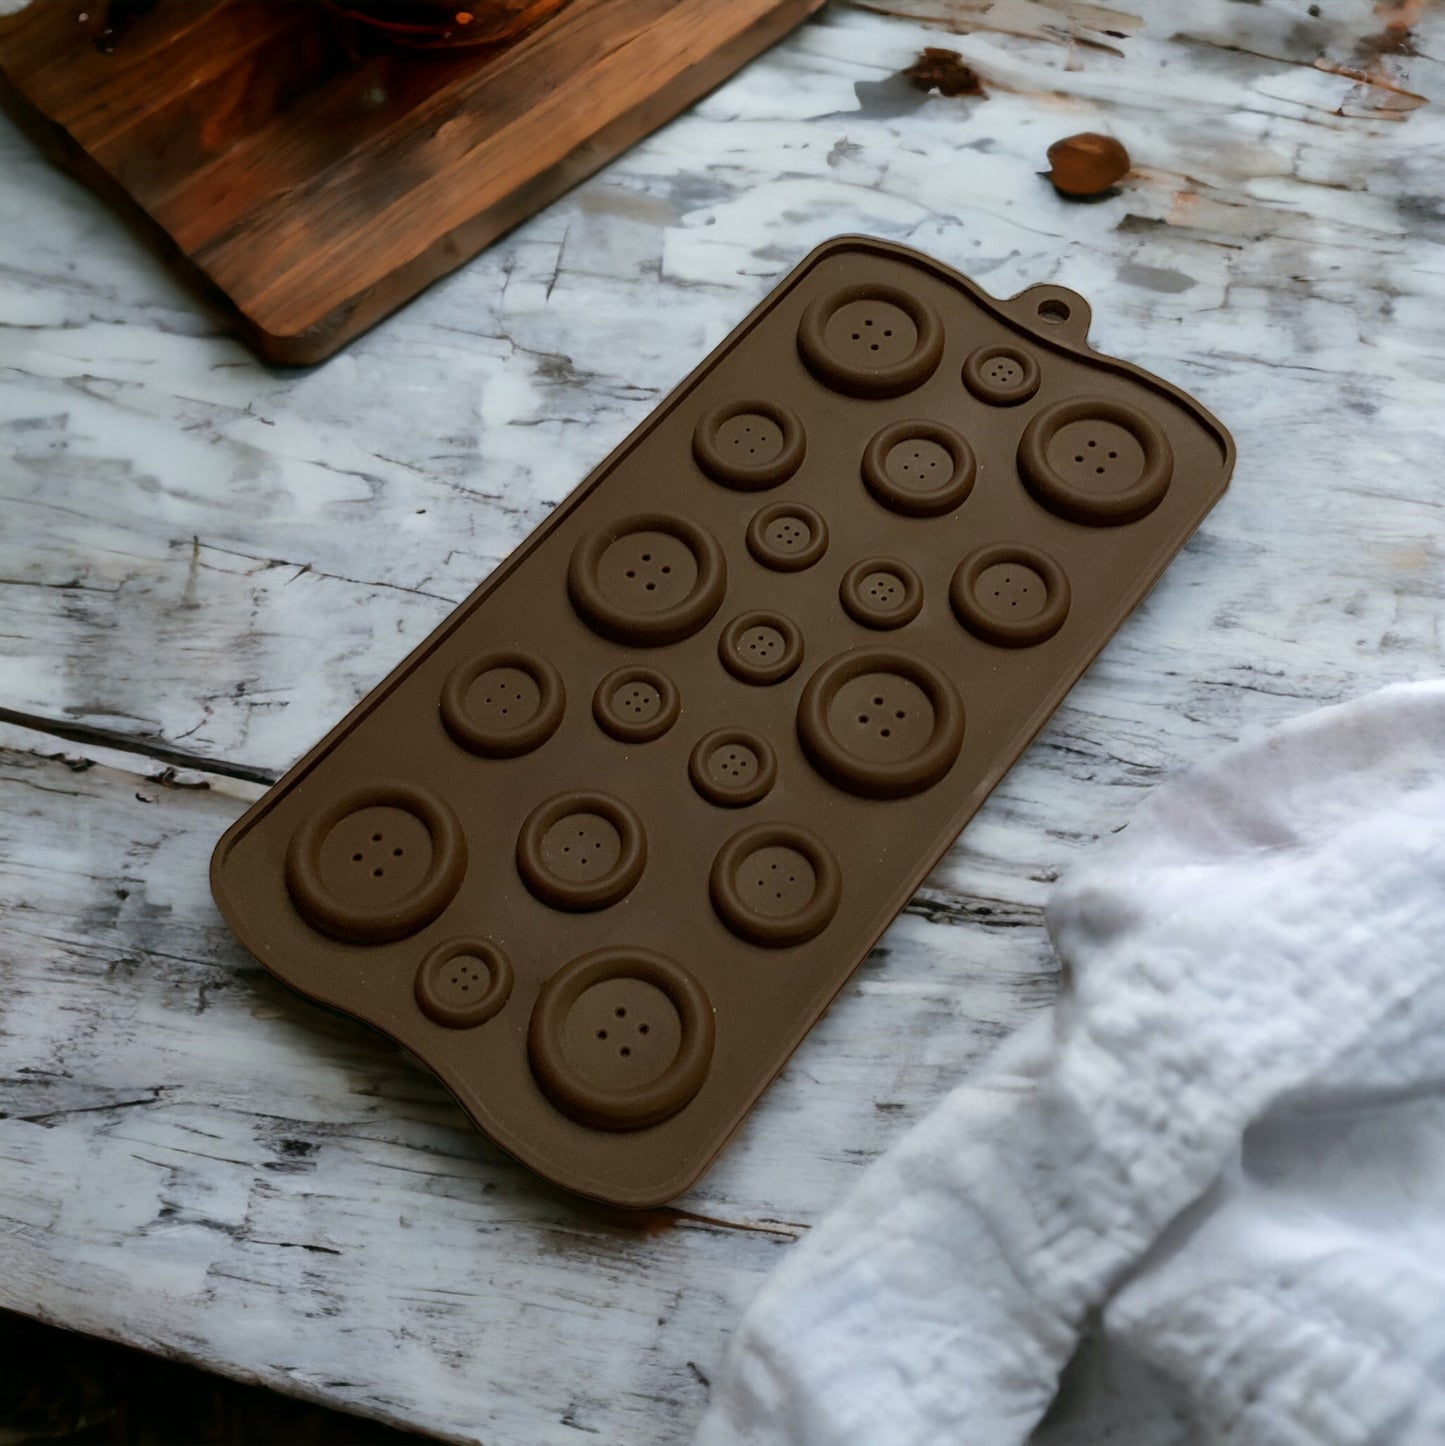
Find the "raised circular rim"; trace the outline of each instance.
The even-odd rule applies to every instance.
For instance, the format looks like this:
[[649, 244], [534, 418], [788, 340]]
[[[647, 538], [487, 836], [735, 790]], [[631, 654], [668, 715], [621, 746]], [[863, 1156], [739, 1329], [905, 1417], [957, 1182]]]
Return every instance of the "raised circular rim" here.
[[[698, 420], [692, 440], [693, 455], [699, 466], [716, 483], [738, 490], [761, 490], [778, 485], [793, 475], [801, 464], [807, 451], [803, 424], [792, 410], [774, 401], [742, 399], [730, 401], [713, 408]], [[725, 423], [745, 413], [763, 415], [778, 425], [783, 435], [783, 445], [777, 457], [767, 462], [754, 465], [740, 464], [726, 457], [718, 448], [716, 435]]]
[[[1019, 543], [998, 543], [982, 547], [967, 555], [954, 572], [949, 589], [951, 604], [960, 621], [971, 633], [985, 641], [1007, 647], [1030, 646], [1047, 640], [1059, 631], [1070, 610], [1071, 590], [1064, 568], [1050, 555], [1037, 547]], [[978, 603], [974, 591], [979, 578], [991, 567], [1008, 563], [1029, 567], [1042, 578], [1046, 591], [1046, 607], [1032, 618], [1011, 622], [990, 614]]]
[[[413, 992], [418, 1007], [434, 1022], [449, 1028], [472, 1028], [487, 1022], [499, 1012], [509, 998], [514, 982], [512, 967], [504, 951], [489, 940], [463, 937], [443, 942], [430, 951], [422, 960], [416, 972]], [[486, 991], [465, 1007], [455, 1008], [447, 1005], [430, 992], [431, 978], [453, 959], [463, 955], [482, 958], [489, 970], [490, 982]]]
[[[977, 476], [977, 460], [972, 448], [956, 430], [941, 423], [925, 419], [914, 419], [892, 423], [878, 431], [866, 446], [861, 463], [863, 480], [872, 496], [890, 510], [914, 517], [939, 516], [960, 506], [971, 494]], [[941, 445], [954, 460], [955, 471], [942, 488], [921, 492], [901, 487], [887, 474], [887, 458], [894, 446], [916, 437]]]
[[[567, 585], [574, 607], [590, 626], [612, 640], [636, 646], [658, 646], [679, 641], [695, 633], [715, 614], [726, 592], [726, 559], [722, 548], [713, 535], [688, 518], [658, 512], [634, 514], [596, 527], [575, 546], [568, 566]], [[642, 531], [664, 532], [682, 541], [694, 555], [698, 570], [696, 585], [687, 597], [670, 608], [654, 613], [636, 614], [614, 604], [601, 592], [596, 573], [605, 550], [623, 537]]]
[[[518, 649], [492, 650], [456, 665], [443, 683], [439, 704], [443, 724], [454, 741], [471, 752], [494, 758], [516, 757], [541, 745], [557, 730], [565, 710], [565, 688], [558, 670], [546, 660]], [[539, 689], [538, 709], [529, 722], [510, 731], [482, 728], [467, 713], [464, 700], [472, 683], [485, 672], [507, 666], [529, 674]]]
[[[776, 780], [777, 768], [776, 755], [771, 745], [758, 734], [739, 728], [721, 728], [704, 735], [691, 750], [688, 766], [689, 776], [696, 791], [707, 801], [722, 807], [744, 807], [756, 802], [770, 792]], [[730, 744], [745, 746], [754, 753], [758, 761], [758, 772], [746, 785], [730, 788], [710, 777], [706, 771], [707, 758], [713, 751]]]
[[[294, 905], [310, 925], [333, 938], [355, 944], [390, 943], [418, 932], [442, 913], [456, 895], [466, 871], [467, 850], [464, 832], [456, 814], [440, 797], [418, 786], [401, 783], [381, 783], [349, 792], [303, 823], [290, 838], [284, 865], [286, 887]], [[370, 807], [394, 807], [413, 814], [429, 832], [433, 851], [432, 864], [422, 882], [391, 904], [369, 907], [341, 902], [322, 881], [319, 853], [331, 829], [351, 814]]]
[[[544, 983], [535, 1002], [528, 1030], [528, 1055], [534, 1077], [550, 1100], [568, 1117], [593, 1127], [618, 1130], [636, 1129], [662, 1123], [689, 1103], [705, 1082], [715, 1043], [715, 1012], [701, 984], [678, 963], [650, 949], [613, 946], [588, 952], [565, 965]], [[566, 1059], [562, 1041], [568, 1014], [581, 995], [596, 984], [622, 976], [650, 984], [666, 995], [679, 1015], [681, 1039], [677, 1056], [662, 1074], [647, 1084], [624, 1090], [601, 1090], [587, 1084]]]
[[[745, 828], [728, 840], [716, 856], [709, 878], [709, 892], [715, 911], [730, 930], [747, 941], [765, 947], [786, 947], [806, 942], [821, 933], [835, 915], [842, 895], [841, 871], [834, 855], [821, 838], [800, 826], [781, 823], [760, 823]], [[760, 849], [775, 846], [793, 848], [807, 859], [815, 874], [815, 891], [807, 907], [782, 918], [762, 915], [751, 909], [737, 887], [736, 872], [746, 858]]]
[[[859, 282], [840, 286], [814, 299], [807, 307], [800, 322], [796, 345], [804, 362], [814, 375], [835, 389], [854, 396], [877, 398], [897, 396], [922, 384], [936, 369], [943, 352], [944, 329], [937, 313], [928, 302], [900, 288], [886, 283]], [[826, 343], [826, 326], [836, 311], [851, 302], [872, 297], [898, 307], [909, 315], [918, 334], [913, 354], [888, 368], [853, 367], [834, 357]]]
[[[646, 836], [640, 818], [630, 806], [605, 793], [569, 791], [549, 798], [534, 808], [522, 825], [516, 847], [516, 867], [526, 886], [539, 900], [553, 907], [572, 912], [591, 911], [609, 906], [628, 894], [641, 877], [646, 861]], [[575, 813], [599, 814], [617, 830], [621, 843], [619, 858], [609, 871], [585, 883], [560, 879], [546, 866], [541, 847], [546, 831], [562, 818]]]
[[[745, 535], [746, 545], [753, 558], [764, 566], [776, 571], [793, 572], [804, 570], [819, 561], [827, 550], [829, 537], [826, 521], [816, 510], [805, 504], [781, 500], [761, 508], [749, 522]], [[812, 531], [812, 539], [807, 547], [796, 553], [785, 553], [772, 548], [765, 536], [767, 527], [776, 519], [787, 516], [793, 516], [805, 521]]]
[[[844, 574], [839, 587], [840, 602], [850, 617], [863, 626], [878, 630], [892, 630], [904, 626], [917, 617], [923, 602], [923, 587], [918, 574], [907, 564], [895, 558], [877, 557], [862, 560], [852, 565]], [[904, 598], [896, 609], [882, 611], [869, 604], [860, 591], [863, 580], [873, 572], [887, 572], [898, 578], [904, 585]]]
[[[1148, 416], [1132, 406], [1101, 397], [1086, 397], [1059, 402], [1039, 412], [1024, 430], [1017, 449], [1019, 471], [1029, 492], [1045, 507], [1068, 520], [1095, 526], [1114, 526], [1136, 521], [1149, 514], [1162, 501], [1172, 478], [1173, 454], [1166, 435]], [[1096, 495], [1078, 488], [1064, 478], [1047, 459], [1047, 447], [1059, 430], [1071, 422], [1096, 419], [1111, 422], [1132, 433], [1144, 452], [1144, 472], [1135, 484], [1120, 492]]]
[[[943, 673], [918, 657], [880, 648], [863, 648], [844, 653], [824, 663], [805, 684], [797, 709], [797, 731], [806, 755], [822, 775], [847, 792], [864, 797], [895, 798], [916, 794], [938, 782], [951, 769], [961, 750], [965, 728], [965, 710], [955, 688]], [[862, 759], [831, 735], [827, 714], [840, 687], [869, 672], [894, 672], [910, 680], [926, 694], [934, 711], [934, 728], [926, 746], [912, 757], [885, 763]]]
[[[1012, 344], [1003, 343], [976, 348], [965, 360], [962, 370], [962, 378], [969, 391], [977, 398], [992, 405], [1011, 406], [1021, 404], [1034, 396], [1040, 386], [1041, 374], [1037, 361], [1031, 354]], [[1006, 356], [1020, 364], [1024, 375], [1018, 383], [1010, 387], [1001, 386], [985, 377], [982, 372], [983, 365], [999, 356]]]
[[[620, 741], [637, 743], [651, 741], [663, 735], [673, 726], [681, 712], [680, 696], [677, 687], [666, 674], [645, 665], [629, 665], [613, 670], [602, 679], [594, 694], [592, 708], [594, 719], [602, 730]], [[647, 721], [628, 719], [616, 710], [612, 703], [612, 694], [630, 682], [644, 682], [657, 689], [661, 697], [658, 713]]]
[[[790, 619], [772, 610], [752, 610], [738, 615], [725, 626], [718, 638], [718, 655], [725, 668], [741, 681], [758, 686], [769, 686], [785, 680], [794, 673], [803, 660], [804, 646], [801, 631]], [[784, 638], [784, 648], [778, 659], [764, 666], [749, 665], [737, 652], [737, 645], [743, 633], [755, 626], [766, 626], [778, 631]]]

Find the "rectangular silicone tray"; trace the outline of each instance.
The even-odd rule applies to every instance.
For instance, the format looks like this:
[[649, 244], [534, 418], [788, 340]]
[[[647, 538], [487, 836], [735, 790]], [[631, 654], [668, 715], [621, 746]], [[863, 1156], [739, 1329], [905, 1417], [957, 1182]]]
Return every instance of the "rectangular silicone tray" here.
[[1233, 464], [1232, 440], [1209, 414], [1171, 385], [1089, 348], [1087, 303], [1054, 285], [999, 302], [947, 267], [899, 246], [846, 236], [815, 250], [457, 611], [221, 839], [211, 867], [215, 897], [233, 930], [259, 961], [295, 990], [382, 1029], [437, 1073], [482, 1130], [523, 1163], [561, 1185], [617, 1206], [658, 1205], [692, 1184], [965, 823], [1225, 489]]

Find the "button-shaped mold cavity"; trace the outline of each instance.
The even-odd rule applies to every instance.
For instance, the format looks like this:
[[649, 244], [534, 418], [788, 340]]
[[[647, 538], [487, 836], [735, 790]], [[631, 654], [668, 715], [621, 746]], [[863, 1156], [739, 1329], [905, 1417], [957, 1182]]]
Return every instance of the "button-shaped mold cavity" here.
[[886, 558], [870, 558], [856, 563], [844, 574], [839, 591], [840, 601], [850, 616], [861, 625], [876, 629], [893, 629], [906, 625], [918, 615], [923, 601], [922, 584], [916, 572], [904, 562]]
[[964, 706], [950, 681], [934, 666], [912, 655], [884, 649], [860, 649], [837, 656], [821, 666], [808, 682], [800, 699], [797, 717], [798, 734], [807, 756], [820, 773], [845, 791], [866, 797], [895, 798], [916, 794], [938, 782], [953, 765], [961, 749], [964, 732]]
[[792, 502], [779, 502], [761, 508], [750, 521], [746, 533], [746, 542], [751, 555], [762, 565], [776, 571], [788, 572], [801, 571], [813, 565], [825, 554], [828, 544], [828, 529], [822, 516], [810, 506]]
[[758, 801], [770, 791], [776, 779], [777, 764], [774, 751], [764, 738], [747, 730], [726, 728], [707, 733], [694, 747], [689, 760], [689, 776], [697, 792], [710, 802], [723, 807], [742, 807]]
[[727, 842], [716, 857], [710, 876], [710, 895], [717, 914], [735, 935], [764, 947], [786, 947], [802, 943], [818, 935], [835, 916], [841, 897], [841, 873], [835, 857], [822, 839], [802, 827], [767, 822], [744, 829]]
[[897, 396], [922, 384], [935, 371], [943, 351], [944, 328], [932, 304], [911, 292], [885, 283], [853, 283], [818, 297], [805, 310], [798, 333], [799, 352], [811, 372], [830, 387], [853, 396], [876, 398]]
[[1143, 412], [1127, 404], [1102, 398], [1082, 398], [1057, 403], [1036, 415], [1025, 430], [1018, 446], [1018, 469], [1032, 495], [1049, 510], [1072, 521], [1095, 526], [1114, 526], [1136, 521], [1150, 513], [1165, 496], [1173, 473], [1172, 449], [1162, 430]]
[[964, 364], [962, 374], [965, 385], [974, 396], [987, 403], [1000, 406], [1016, 405], [1032, 398], [1038, 390], [1040, 383], [1040, 370], [1036, 360], [1027, 352], [1016, 346], [1001, 344], [979, 348], [970, 354]]
[[777, 485], [793, 475], [803, 460], [806, 448], [803, 426], [793, 411], [772, 401], [750, 399], [726, 403], [705, 414], [698, 422], [693, 439], [694, 458], [707, 475], [724, 486], [744, 490], [758, 490]]
[[514, 757], [538, 747], [556, 731], [565, 710], [565, 690], [559, 674], [551, 664], [533, 654], [514, 650], [491, 651], [459, 664], [446, 678], [440, 698], [440, 713], [447, 731], [459, 745], [479, 755], [497, 758]]
[[285, 885], [298, 911], [314, 928], [334, 938], [355, 944], [380, 944], [413, 935], [437, 918], [453, 900], [466, 870], [467, 850], [461, 824], [450, 807], [433, 793], [409, 784], [380, 784], [350, 793], [302, 824], [292, 836], [285, 859]]
[[446, 941], [428, 953], [418, 968], [413, 989], [418, 1006], [434, 1022], [453, 1029], [473, 1028], [488, 1021], [501, 1010], [511, 993], [514, 975], [505, 953], [489, 940], [466, 938]]
[[651, 950], [623, 946], [597, 950], [568, 963], [545, 983], [534, 1007], [528, 1035], [528, 1051], [534, 1077], [551, 1102], [572, 1119], [600, 1130], [632, 1130], [658, 1124], [676, 1114], [693, 1099], [706, 1079], [714, 1050], [714, 1011], [700, 983], [676, 962]]
[[667, 676], [658, 670], [642, 666], [629, 666], [611, 672], [599, 684], [593, 699], [593, 714], [598, 725], [611, 736], [625, 742], [637, 743], [650, 741], [663, 735], [679, 717], [680, 700], [677, 688]]
[[794, 673], [802, 660], [804, 650], [802, 636], [796, 625], [781, 614], [770, 611], [755, 611], [739, 615], [725, 627], [719, 637], [718, 650], [720, 659], [729, 672], [744, 682], [757, 685], [769, 685], [783, 681]]
[[609, 795], [596, 792], [567, 792], [547, 800], [530, 813], [520, 832], [516, 850], [517, 869], [534, 896], [559, 910], [586, 911], [607, 907], [625, 896], [639, 880], [646, 860], [646, 838], [640, 819], [628, 805]]
[[966, 500], [973, 487], [978, 466], [971, 446], [952, 428], [938, 422], [916, 419], [892, 423], [873, 435], [862, 458], [862, 476], [873, 498], [892, 511], [915, 517], [932, 517], [954, 510]]
[[1043, 550], [1025, 544], [1003, 543], [980, 548], [962, 560], [950, 583], [950, 599], [956, 615], [969, 631], [987, 642], [1006, 647], [1024, 647], [1043, 642], [1057, 633], [1069, 613], [1071, 589], [1062, 567]]
[[726, 563], [722, 549], [712, 535], [689, 519], [657, 513], [635, 515], [598, 527], [581, 540], [573, 552], [568, 571], [569, 594], [580, 615], [599, 633], [617, 642], [637, 646], [656, 646], [676, 642], [693, 634], [715, 614], [726, 592]]

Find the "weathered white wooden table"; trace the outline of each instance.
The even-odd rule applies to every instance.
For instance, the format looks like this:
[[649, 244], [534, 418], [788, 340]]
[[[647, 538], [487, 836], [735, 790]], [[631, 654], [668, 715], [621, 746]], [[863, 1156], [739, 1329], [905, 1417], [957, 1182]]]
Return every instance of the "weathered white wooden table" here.
[[[1442, 667], [1441, 461], [1445, 431], [1444, 18], [1417, 5], [1150, 2], [1145, 20], [1094, 5], [1003, 0], [883, 0], [825, 13], [700, 106], [317, 371], [270, 371], [222, 335], [92, 196], [54, 173], [7, 129], [0, 141], [0, 921], [0, 1305], [421, 1429], [496, 1446], [684, 1441], [703, 1408], [732, 1324], [760, 1279], [870, 1161], [1056, 989], [1040, 913], [1055, 875], [1128, 817], [1142, 791], [1250, 727]], [[1096, 343], [1186, 386], [1234, 430], [1241, 458], [1232, 491], [956, 846], [698, 1189], [673, 1208], [629, 1218], [580, 1204], [537, 1182], [480, 1139], [433, 1081], [376, 1036], [292, 998], [251, 963], [223, 929], [206, 890], [207, 855], [224, 826], [467, 593], [809, 247], [845, 229], [905, 239], [972, 273], [1000, 295], [1056, 279], [1092, 299]], [[1122, 192], [1091, 206], [1064, 204], [1036, 174], [1051, 140], [1087, 128], [1118, 134], [1138, 163]], [[956, 45], [983, 75], [988, 99], [925, 97], [895, 77], [924, 44]], [[945, 18], [951, 36], [884, 10]]]

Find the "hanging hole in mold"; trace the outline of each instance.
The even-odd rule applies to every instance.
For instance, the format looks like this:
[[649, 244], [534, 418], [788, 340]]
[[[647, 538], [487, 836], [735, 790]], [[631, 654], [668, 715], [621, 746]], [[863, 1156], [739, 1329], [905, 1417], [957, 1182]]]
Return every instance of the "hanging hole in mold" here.
[[1050, 298], [1039, 303], [1038, 314], [1041, 319], [1049, 324], [1058, 325], [1067, 321], [1071, 314], [1070, 308], [1063, 302], [1057, 299]]

